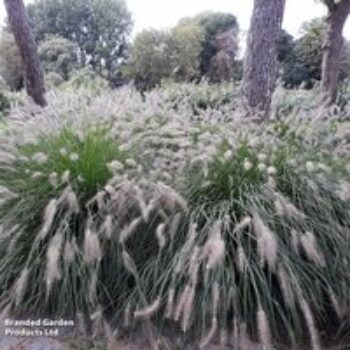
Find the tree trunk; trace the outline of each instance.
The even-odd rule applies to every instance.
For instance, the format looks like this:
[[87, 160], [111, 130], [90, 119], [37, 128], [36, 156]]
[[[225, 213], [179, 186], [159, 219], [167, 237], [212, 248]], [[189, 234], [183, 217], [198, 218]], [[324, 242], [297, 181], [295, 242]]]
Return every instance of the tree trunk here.
[[328, 7], [329, 11], [327, 19], [327, 34], [324, 45], [324, 50], [322, 68], [322, 81], [321, 86], [323, 107], [327, 108], [333, 104], [336, 99], [339, 74], [340, 61], [343, 43], [343, 38], [342, 33], [346, 20], [350, 13], [350, 0], [342, 0], [341, 2]]
[[277, 41], [280, 34], [283, 18], [285, 6], [285, 0], [254, 0], [254, 8], [249, 31], [247, 45], [247, 51], [245, 60], [243, 82], [243, 105], [250, 115], [255, 114], [262, 117], [266, 117], [269, 111], [277, 77]]
[[36, 46], [29, 23], [28, 15], [22, 0], [4, 0], [8, 16], [9, 22], [17, 44], [18, 46], [25, 70], [26, 87], [28, 95], [32, 97], [35, 103], [41, 106], [46, 106], [46, 101], [44, 95], [45, 92], [43, 78], [43, 74], [41, 69]]

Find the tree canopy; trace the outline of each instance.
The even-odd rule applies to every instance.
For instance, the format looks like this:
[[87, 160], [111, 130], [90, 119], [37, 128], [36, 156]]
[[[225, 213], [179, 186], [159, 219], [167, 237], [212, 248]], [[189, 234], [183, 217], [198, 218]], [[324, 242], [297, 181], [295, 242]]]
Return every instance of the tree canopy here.
[[127, 39], [131, 29], [132, 24], [131, 15], [128, 10], [124, 0], [39, 0], [28, 6], [28, 13], [30, 17], [35, 36], [38, 41], [44, 40], [47, 34], [53, 34], [69, 40], [77, 44], [79, 51], [79, 61], [82, 66], [89, 66], [98, 73], [110, 80], [112, 80], [125, 57]]

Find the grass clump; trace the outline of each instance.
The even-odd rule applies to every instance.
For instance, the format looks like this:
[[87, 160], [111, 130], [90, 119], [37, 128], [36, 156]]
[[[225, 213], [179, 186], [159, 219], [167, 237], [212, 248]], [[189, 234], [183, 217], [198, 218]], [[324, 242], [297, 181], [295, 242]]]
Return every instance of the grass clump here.
[[[127, 90], [97, 96], [80, 94], [75, 99], [66, 92], [50, 96], [52, 106], [31, 119], [26, 113], [22, 121], [10, 116], [7, 130], [0, 139], [4, 147], [0, 157], [0, 184], [1, 188], [0, 303], [10, 303], [13, 310], [25, 309], [63, 313], [71, 311], [91, 316], [95, 331], [105, 324], [110, 338], [112, 328], [131, 330], [141, 324], [152, 330], [151, 321], [161, 330], [175, 325], [185, 339], [197, 341], [201, 347], [220, 338], [222, 343], [244, 344], [258, 338], [268, 350], [276, 340], [298, 347], [300, 339], [309, 338], [311, 348], [318, 349], [322, 340], [319, 334], [326, 328], [328, 319], [341, 319], [349, 299], [348, 260], [350, 216], [350, 174], [348, 165], [349, 153], [343, 136], [347, 129], [343, 120], [321, 121], [316, 125], [301, 114], [259, 124], [240, 119], [227, 104], [193, 110], [193, 104], [184, 96], [177, 98], [175, 108], [171, 90], [155, 90], [143, 97]], [[49, 127], [49, 121], [59, 127]]]

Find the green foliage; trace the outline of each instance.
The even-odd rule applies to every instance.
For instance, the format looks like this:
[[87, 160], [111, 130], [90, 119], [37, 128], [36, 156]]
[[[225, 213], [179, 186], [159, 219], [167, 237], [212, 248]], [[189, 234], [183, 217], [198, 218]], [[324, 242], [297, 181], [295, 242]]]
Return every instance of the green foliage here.
[[101, 77], [92, 70], [88, 68], [83, 68], [85, 69], [81, 69], [73, 71], [69, 80], [60, 85], [62, 89], [74, 90], [81, 88], [85, 88], [97, 94], [101, 93], [109, 89], [109, 85], [108, 81]]
[[77, 58], [78, 49], [76, 45], [72, 42], [66, 39], [56, 36], [48, 36], [45, 40], [41, 42], [38, 49], [38, 53], [42, 63], [44, 69], [47, 74], [53, 72], [61, 76], [64, 80], [68, 79], [70, 74], [73, 70], [77, 68], [78, 62], [78, 56]]
[[62, 76], [57, 73], [53, 72], [48, 72], [50, 73], [45, 74], [44, 78], [45, 84], [45, 88], [48, 90], [50, 90], [58, 87], [64, 83], [64, 78], [63, 80]]
[[[8, 191], [20, 195], [10, 199], [0, 210], [2, 228], [6, 231], [12, 230], [11, 240], [13, 248], [9, 248], [9, 240], [6, 245], [2, 236], [1, 253], [3, 265], [0, 272], [2, 284], [0, 291], [1, 298], [7, 295], [9, 286], [19, 271], [28, 268], [28, 285], [33, 284], [33, 288], [19, 296], [19, 289], [15, 300], [16, 306], [24, 296], [22, 310], [35, 310], [50, 309], [61, 314], [80, 308], [87, 307], [89, 297], [86, 292], [88, 288], [87, 281], [88, 271], [77, 248], [83, 246], [84, 228], [90, 210], [87, 206], [89, 200], [104, 187], [113, 175], [107, 163], [118, 160], [122, 163], [127, 157], [125, 152], [120, 151], [116, 142], [111, 142], [104, 128], [96, 128], [77, 134], [69, 129], [62, 129], [58, 135], [41, 135], [35, 145], [25, 145], [19, 149], [20, 158], [10, 167], [6, 167], [6, 163], [1, 162], [1, 183], [7, 187]], [[49, 261], [51, 256], [46, 256], [45, 252], [51, 242], [57, 242], [57, 251], [63, 251], [63, 238], [72, 244], [68, 253], [75, 263], [75, 268], [71, 269], [67, 263], [62, 271], [62, 279], [54, 290], [49, 282], [59, 278], [57, 270], [50, 272]], [[53, 273], [52, 277], [46, 274]]]
[[32, 4], [28, 5], [28, 11], [37, 40], [43, 41], [48, 34], [56, 35], [71, 41], [75, 43], [79, 49], [80, 60], [83, 66], [88, 65], [95, 71], [109, 80], [113, 80], [119, 68], [121, 63], [125, 57], [126, 41], [131, 28], [131, 16], [123, 0], [69, 0], [65, 1], [57, 0], [39, 0]]
[[183, 81], [190, 81], [200, 77], [200, 55], [204, 39], [204, 32], [200, 26], [193, 24], [189, 24], [185, 25], [179, 24], [170, 32], [169, 42], [168, 44], [171, 63], [172, 75], [176, 80]]
[[160, 85], [161, 81], [168, 78], [172, 78], [176, 81], [190, 81], [197, 80], [207, 75], [212, 82], [219, 82], [240, 76], [241, 70], [235, 59], [238, 49], [238, 25], [235, 17], [229, 14], [208, 12], [201, 14], [193, 18], [184, 18], [169, 32], [153, 30], [146, 30], [142, 32], [135, 38], [131, 50], [130, 61], [124, 72], [127, 77], [134, 79], [139, 89], [146, 90]]
[[2, 30], [0, 40], [0, 75], [4, 80], [7, 86], [12, 90], [20, 90], [23, 86], [23, 71], [21, 59], [18, 48], [15, 42], [13, 35], [5, 31]]
[[232, 30], [231, 34], [234, 39], [233, 46], [233, 50], [236, 51], [238, 30], [238, 24], [237, 20], [235, 16], [231, 14], [211, 12], [207, 12], [196, 16], [193, 20], [200, 25], [203, 29], [205, 33], [205, 40], [202, 48], [201, 57], [201, 74], [205, 75], [209, 73], [212, 58], [217, 54], [220, 49], [217, 45], [216, 40], [218, 35], [226, 32]]
[[[319, 80], [321, 79], [321, 75], [323, 52], [323, 47], [325, 40], [327, 29], [327, 24], [324, 18], [317, 18], [304, 24], [302, 30], [302, 37], [296, 41], [296, 46], [295, 48], [297, 60], [307, 68], [312, 79]], [[349, 44], [346, 40], [342, 50], [341, 58], [340, 73], [340, 78], [343, 79], [350, 75], [349, 63], [350, 57], [349, 48]]]
[[[240, 341], [259, 338], [266, 349], [273, 349], [272, 341], [281, 341], [298, 349], [302, 339], [312, 339], [309, 348], [317, 347], [319, 335], [349, 304], [349, 240], [350, 212], [349, 123], [342, 121], [342, 115], [335, 115], [332, 120], [309, 120], [316, 110], [308, 111], [315, 98], [310, 94], [307, 108], [276, 121], [267, 120], [259, 124], [241, 118], [232, 99], [238, 99], [239, 89], [229, 84], [215, 86], [207, 84], [171, 84], [141, 95], [128, 88], [97, 95], [85, 88], [63, 89], [48, 95], [51, 104], [32, 118], [33, 110], [24, 106], [13, 119], [10, 114], [6, 132], [1, 133], [0, 176], [0, 304], [10, 303], [12, 310], [84, 314], [91, 317], [94, 331], [104, 325], [130, 331], [145, 322], [161, 332], [166, 322], [181, 327], [181, 337], [204, 346], [222, 330], [234, 329]], [[286, 91], [289, 104], [299, 105], [306, 93]]]
[[130, 61], [125, 75], [135, 80], [136, 87], [141, 90], [147, 90], [161, 84], [162, 79], [170, 76], [171, 72], [171, 67], [168, 44], [169, 38], [169, 34], [163, 31], [150, 29], [152, 30], [144, 30], [135, 37], [130, 53]]

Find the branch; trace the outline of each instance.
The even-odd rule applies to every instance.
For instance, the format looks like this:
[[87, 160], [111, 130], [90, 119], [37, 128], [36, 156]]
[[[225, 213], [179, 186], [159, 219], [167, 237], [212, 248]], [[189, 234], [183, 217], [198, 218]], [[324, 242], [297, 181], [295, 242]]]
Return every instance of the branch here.
[[334, 11], [335, 10], [337, 6], [335, 2], [333, 1], [335, 0], [323, 0], [323, 1], [328, 8], [330, 12]]

